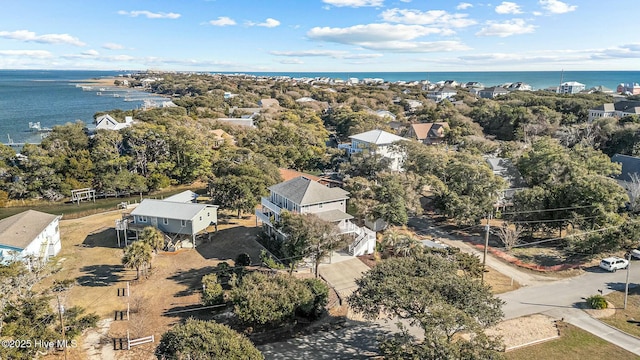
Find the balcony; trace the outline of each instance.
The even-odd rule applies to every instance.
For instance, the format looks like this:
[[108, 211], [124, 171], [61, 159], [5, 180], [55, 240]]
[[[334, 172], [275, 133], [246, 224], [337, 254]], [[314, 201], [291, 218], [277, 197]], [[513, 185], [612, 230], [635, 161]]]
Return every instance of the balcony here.
[[354, 224], [350, 221], [345, 221], [345, 223], [343, 224], [339, 224], [338, 226], [340, 233], [341, 234], [354, 233], [358, 231], [359, 227]]
[[266, 198], [264, 197], [262, 197], [261, 204], [264, 208], [265, 207], [271, 211], [278, 215], [280, 215], [281, 209], [283, 209], [279, 206], [273, 203]]
[[270, 217], [259, 210], [256, 210], [255, 212], [257, 219], [261, 221], [263, 223], [273, 227], [273, 225], [271, 222]]

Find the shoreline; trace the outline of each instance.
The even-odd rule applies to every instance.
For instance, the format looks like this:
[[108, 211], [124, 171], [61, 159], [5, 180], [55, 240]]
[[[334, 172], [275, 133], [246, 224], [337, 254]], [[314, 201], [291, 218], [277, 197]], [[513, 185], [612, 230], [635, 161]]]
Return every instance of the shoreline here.
[[113, 83], [119, 78], [117, 77], [108, 77], [106, 78], [97, 78], [87, 79], [75, 81], [69, 81], [72, 83], [85, 84], [89, 85], [104, 86], [110, 86], [114, 87], [117, 86]]

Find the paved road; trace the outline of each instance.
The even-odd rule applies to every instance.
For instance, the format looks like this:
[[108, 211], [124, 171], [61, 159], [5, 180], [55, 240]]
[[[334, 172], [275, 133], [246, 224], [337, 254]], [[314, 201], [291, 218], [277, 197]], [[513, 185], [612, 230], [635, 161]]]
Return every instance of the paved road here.
[[[589, 268], [584, 274], [571, 278], [559, 280], [549, 283], [524, 287], [498, 296], [507, 302], [503, 307], [505, 319], [509, 319], [536, 313], [544, 312], [553, 308], [568, 309], [575, 308], [577, 304], [583, 303], [585, 298], [597, 294], [600, 289], [604, 295], [616, 290], [624, 290], [626, 274], [626, 270], [622, 270], [615, 273], [610, 273], [598, 268]], [[640, 282], [640, 262], [632, 262], [629, 280], [633, 287]]]

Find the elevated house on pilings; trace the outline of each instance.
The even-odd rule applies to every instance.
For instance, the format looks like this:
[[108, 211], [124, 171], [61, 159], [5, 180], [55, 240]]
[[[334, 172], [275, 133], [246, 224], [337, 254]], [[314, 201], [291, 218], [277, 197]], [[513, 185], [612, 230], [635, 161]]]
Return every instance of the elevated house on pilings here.
[[198, 237], [207, 236], [211, 226], [217, 231], [217, 205], [195, 203], [188, 200], [194, 198], [188, 194], [184, 196], [175, 196], [164, 200], [144, 199], [130, 214], [126, 219], [121, 220], [120, 226], [122, 230], [134, 232], [136, 240], [139, 234], [145, 227], [152, 226], [166, 234], [170, 247], [196, 247]]

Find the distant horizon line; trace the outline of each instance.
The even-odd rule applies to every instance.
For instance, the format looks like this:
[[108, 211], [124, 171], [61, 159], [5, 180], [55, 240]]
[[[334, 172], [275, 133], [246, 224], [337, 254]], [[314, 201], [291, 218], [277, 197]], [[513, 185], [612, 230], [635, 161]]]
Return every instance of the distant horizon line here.
[[640, 72], [640, 69], [636, 70], [568, 70], [564, 69], [552, 70], [453, 70], [421, 71], [416, 70], [408, 71], [378, 71], [374, 70], [364, 71], [342, 71], [302, 70], [209, 70], [176, 70], [154, 69], [40, 69], [36, 68], [30, 69], [18, 69], [0, 68], [0, 71], [85, 71], [108, 72], [164, 72], [187, 73], [223, 73], [225, 74], [260, 73], [351, 73], [355, 74], [362, 73], [423, 73], [427, 74], [432, 73], [521, 73], [552, 72], [569, 72]]

